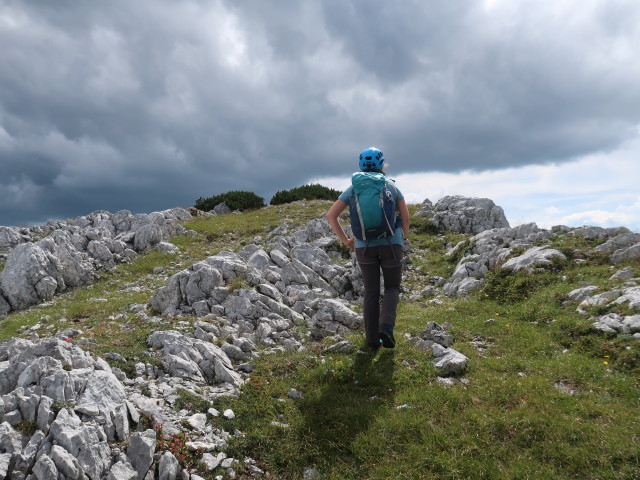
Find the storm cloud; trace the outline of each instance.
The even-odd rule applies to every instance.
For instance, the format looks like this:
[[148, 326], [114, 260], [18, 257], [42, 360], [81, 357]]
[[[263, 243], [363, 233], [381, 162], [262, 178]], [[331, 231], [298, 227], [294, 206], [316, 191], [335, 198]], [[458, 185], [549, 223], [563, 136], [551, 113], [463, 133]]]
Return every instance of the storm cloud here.
[[611, 151], [638, 135], [640, 120], [640, 64], [636, 59], [640, 36], [640, 5], [636, 0], [541, 1], [534, 3], [508, 0], [395, 2], [334, 0], [301, 2], [225, 1], [144, 1], [78, 2], [4, 1], [0, 18], [0, 225], [42, 222], [50, 218], [66, 218], [98, 209], [144, 211], [192, 205], [196, 198], [238, 189], [254, 191], [268, 200], [275, 191], [300, 185], [313, 178], [347, 175], [355, 168], [358, 151], [373, 144], [382, 148], [395, 173], [482, 171], [529, 165], [568, 162], [587, 154]]

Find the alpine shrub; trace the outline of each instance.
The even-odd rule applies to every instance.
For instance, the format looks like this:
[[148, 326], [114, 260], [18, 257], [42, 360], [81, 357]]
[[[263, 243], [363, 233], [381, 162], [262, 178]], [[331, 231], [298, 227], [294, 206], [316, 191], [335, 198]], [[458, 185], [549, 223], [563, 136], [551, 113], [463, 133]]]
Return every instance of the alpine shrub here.
[[277, 205], [294, 202], [294, 201], [319, 199], [328, 200], [336, 200], [342, 192], [319, 184], [311, 184], [294, 188], [290, 190], [279, 191], [274, 195], [270, 201], [270, 205]]
[[200, 197], [195, 203], [194, 207], [200, 210], [207, 211], [211, 211], [214, 207], [223, 202], [233, 210], [237, 210], [244, 211], [244, 210], [261, 208], [265, 206], [264, 199], [252, 192], [242, 191], [231, 191], [222, 194], [206, 198]]
[[487, 298], [502, 304], [519, 302], [526, 299], [540, 287], [551, 283], [551, 279], [545, 275], [536, 275], [529, 273], [524, 270], [514, 273], [509, 270], [497, 268], [488, 272], [484, 288], [484, 293]]

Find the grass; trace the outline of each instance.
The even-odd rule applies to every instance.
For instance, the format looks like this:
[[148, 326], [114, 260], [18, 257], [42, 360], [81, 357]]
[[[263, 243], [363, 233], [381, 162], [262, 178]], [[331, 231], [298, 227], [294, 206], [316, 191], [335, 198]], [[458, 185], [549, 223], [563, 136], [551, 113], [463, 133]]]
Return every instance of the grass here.
[[[248, 455], [266, 462], [277, 478], [300, 478], [305, 468], [318, 468], [325, 478], [481, 478], [485, 479], [522, 478], [634, 478], [640, 474], [637, 443], [640, 424], [636, 414], [639, 395], [638, 379], [597, 345], [588, 349], [569, 347], [558, 342], [568, 334], [558, 323], [536, 323], [519, 320], [526, 308], [513, 308], [479, 298], [455, 301], [454, 310], [426, 309], [405, 301], [399, 311], [399, 336], [420, 331], [429, 320], [455, 323], [456, 348], [470, 357], [469, 384], [447, 388], [437, 383], [428, 352], [421, 352], [401, 341], [394, 351], [384, 350], [375, 356], [347, 355], [326, 355], [324, 363], [318, 355], [290, 353], [260, 358], [254, 374], [238, 400], [219, 400], [218, 408], [233, 408], [237, 415], [231, 426], [242, 430], [246, 435], [231, 446], [230, 455]], [[469, 341], [480, 336], [490, 347], [482, 356]], [[568, 396], [553, 385], [560, 380], [580, 392], [575, 396]], [[287, 393], [293, 387], [305, 393], [301, 400], [288, 400]], [[499, 318], [494, 324], [485, 324], [486, 318]], [[554, 309], [566, 321], [567, 314]], [[288, 429], [271, 423], [285, 423]]]
[[[576, 313], [577, 303], [564, 304], [570, 291], [588, 283], [610, 289], [623, 282], [608, 280], [615, 270], [589, 251], [597, 244], [578, 237], [553, 236], [551, 243], [569, 256], [569, 260], [537, 273], [508, 275], [495, 271], [489, 276], [484, 289], [465, 299], [443, 298], [443, 305], [428, 305], [402, 297], [396, 328], [397, 348], [366, 356], [354, 353], [322, 355], [322, 346], [311, 346], [307, 352], [287, 352], [257, 357], [254, 371], [238, 398], [222, 397], [210, 402], [181, 390], [175, 408], [204, 413], [212, 406], [220, 411], [233, 408], [236, 418], [212, 417], [208, 422], [231, 433], [236, 428], [244, 434], [234, 437], [226, 454], [235, 458], [252, 457], [276, 479], [301, 479], [305, 469], [317, 468], [325, 479], [640, 479], [640, 381], [640, 351], [637, 338], [609, 335], [594, 329], [589, 319]], [[245, 213], [197, 219], [185, 224], [197, 235], [176, 237], [171, 241], [181, 249], [181, 257], [151, 253], [100, 277], [97, 283], [65, 293], [50, 304], [15, 313], [0, 322], [0, 339], [14, 336], [21, 325], [33, 325], [46, 315], [54, 329], [75, 327], [96, 342], [84, 347], [99, 355], [112, 350], [125, 356], [127, 363], [111, 363], [126, 371], [147, 351], [146, 338], [150, 332], [196, 318], [165, 318], [160, 325], [142, 319], [130, 310], [131, 304], [146, 304], [155, 288], [165, 283], [166, 276], [221, 250], [237, 250], [282, 224], [300, 225], [327, 210], [331, 202], [306, 202]], [[446, 258], [447, 247], [467, 239], [464, 235], [443, 234], [418, 223], [412, 230], [413, 264], [404, 281], [408, 291], [421, 291], [431, 275], [449, 277], [462, 254]], [[468, 356], [467, 383], [446, 387], [438, 382], [429, 351], [421, 351], [407, 343], [405, 334], [417, 336], [430, 321], [451, 323], [456, 349]], [[295, 401], [287, 396], [292, 387], [304, 393]], [[349, 337], [359, 346], [363, 340], [358, 332]], [[165, 268], [165, 276], [152, 274], [156, 267]], [[561, 391], [557, 385], [573, 389], [575, 396]], [[198, 473], [209, 479], [222, 472]], [[239, 478], [248, 478], [249, 473], [238, 470]]]

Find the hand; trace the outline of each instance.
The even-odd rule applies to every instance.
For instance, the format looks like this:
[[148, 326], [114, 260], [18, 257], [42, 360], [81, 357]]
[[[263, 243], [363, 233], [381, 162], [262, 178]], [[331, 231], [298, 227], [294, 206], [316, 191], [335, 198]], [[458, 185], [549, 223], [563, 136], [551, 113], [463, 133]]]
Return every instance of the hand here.
[[351, 250], [355, 250], [355, 238], [353, 237], [349, 238], [348, 238], [346, 243], [344, 245]]

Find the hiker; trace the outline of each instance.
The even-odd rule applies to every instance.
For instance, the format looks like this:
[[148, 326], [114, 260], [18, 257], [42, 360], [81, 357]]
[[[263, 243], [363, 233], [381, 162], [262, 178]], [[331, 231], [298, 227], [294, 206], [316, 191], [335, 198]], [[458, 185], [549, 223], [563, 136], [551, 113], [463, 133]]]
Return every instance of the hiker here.
[[[352, 185], [342, 193], [326, 214], [330, 226], [343, 244], [356, 252], [356, 258], [361, 269], [365, 288], [363, 313], [366, 342], [371, 349], [377, 350], [381, 345], [386, 348], [395, 348], [394, 330], [402, 272], [403, 245], [409, 231], [409, 213], [403, 196], [392, 181], [386, 178], [384, 169], [386, 166], [383, 152], [376, 148], [372, 147], [362, 151], [359, 158], [359, 171], [352, 174]], [[350, 210], [351, 224], [355, 237], [348, 238], [338, 220], [339, 216], [349, 204]], [[384, 279], [384, 298], [380, 305], [380, 268]], [[370, 227], [367, 222], [371, 223], [373, 217], [379, 220], [373, 223], [384, 223], [383, 227]], [[380, 207], [384, 195], [386, 208]], [[392, 208], [391, 214], [384, 215], [384, 211]]]

